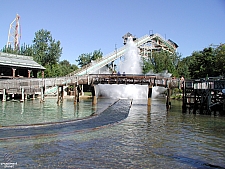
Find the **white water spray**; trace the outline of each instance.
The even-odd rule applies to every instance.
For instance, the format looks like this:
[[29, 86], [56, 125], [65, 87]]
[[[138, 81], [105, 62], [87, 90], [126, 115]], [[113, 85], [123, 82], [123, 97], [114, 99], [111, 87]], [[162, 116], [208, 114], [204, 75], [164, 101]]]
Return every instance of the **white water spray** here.
[[[97, 96], [99, 96], [116, 99], [147, 99], [148, 97], [148, 85], [137, 85], [131, 84], [126, 85], [124, 84], [98, 84], [100, 85], [96, 85], [96, 92]], [[141, 57], [138, 52], [138, 49], [136, 45], [133, 41], [132, 37], [129, 37], [127, 41], [126, 47], [126, 51], [124, 56], [124, 60], [119, 62], [119, 71], [121, 74], [125, 73], [126, 75], [129, 74], [136, 74], [134, 75], [142, 74], [142, 62]], [[167, 89], [162, 89], [158, 87], [153, 87], [152, 99], [153, 98], [154, 98], [162, 92], [162, 90], [166, 90]]]
[[142, 69], [141, 64], [142, 64], [140, 55], [139, 55], [137, 46], [136, 45], [133, 41], [132, 37], [128, 37], [128, 38], [126, 46], [126, 50], [124, 56], [124, 61], [120, 61], [119, 65], [119, 69], [120, 73], [126, 72], [124, 73], [128, 74], [142, 74]]

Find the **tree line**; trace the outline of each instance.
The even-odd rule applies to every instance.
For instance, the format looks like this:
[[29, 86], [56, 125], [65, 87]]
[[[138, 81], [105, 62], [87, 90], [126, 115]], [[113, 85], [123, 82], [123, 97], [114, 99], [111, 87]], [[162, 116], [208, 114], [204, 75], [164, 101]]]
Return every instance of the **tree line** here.
[[[156, 51], [151, 53], [146, 57], [142, 57], [143, 62], [142, 69], [144, 75], [151, 71], [153, 73], [160, 73], [166, 70], [170, 73], [175, 77], [185, 76], [185, 78], [192, 79], [209, 77], [222, 76], [224, 77], [225, 63], [225, 44], [221, 44], [217, 46], [212, 45], [206, 48], [201, 51], [195, 51], [189, 56], [181, 58], [181, 54], [177, 53], [170, 53], [166, 51]], [[99, 49], [91, 53], [84, 53], [78, 56], [77, 63], [78, 61], [78, 65], [72, 64], [67, 60], [59, 61], [62, 54], [62, 49], [60, 41], [56, 41], [52, 36], [50, 31], [45, 30], [41, 29], [42, 30], [37, 31], [31, 45], [22, 44], [20, 48], [16, 49], [7, 46], [3, 47], [2, 52], [15, 54], [28, 56], [32, 56], [35, 61], [40, 64], [46, 68], [45, 73], [45, 77], [57, 77], [64, 76], [78, 69], [78, 66], [82, 67], [89, 64], [93, 60], [101, 59], [103, 57], [103, 53]], [[110, 63], [108, 66], [110, 69]]]
[[154, 73], [160, 73], [164, 70], [168, 70], [169, 73], [172, 73], [172, 76], [178, 77], [182, 76], [188, 79], [196, 79], [210, 77], [224, 77], [225, 75], [225, 44], [221, 44], [216, 46], [212, 45], [200, 51], [195, 51], [189, 56], [182, 58], [180, 53], [173, 54], [165, 51], [155, 52], [151, 53], [153, 54], [149, 54], [148, 58], [144, 58], [143, 61], [143, 73], [147, 73], [148, 71], [153, 70]]

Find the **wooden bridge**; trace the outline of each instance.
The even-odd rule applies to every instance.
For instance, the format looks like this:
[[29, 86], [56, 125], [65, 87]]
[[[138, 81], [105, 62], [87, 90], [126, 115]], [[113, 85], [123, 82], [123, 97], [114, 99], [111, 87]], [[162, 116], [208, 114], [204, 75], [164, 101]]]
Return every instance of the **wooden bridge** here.
[[[93, 104], [97, 103], [97, 99], [95, 93], [95, 85], [102, 84], [132, 84], [149, 85], [149, 90], [148, 97], [151, 98], [152, 92], [152, 86], [159, 86], [164, 87], [170, 89], [179, 86], [179, 80], [175, 79], [157, 76], [151, 75], [134, 75], [129, 74], [124, 76], [122, 75], [120, 76], [112, 74], [88, 74], [90, 75], [76, 76], [71, 76], [55, 78], [42, 78], [39, 79], [35, 78], [21, 78], [5, 80], [0, 80], [0, 95], [2, 95], [2, 101], [6, 101], [8, 97], [12, 99], [14, 95], [20, 95], [22, 102], [28, 96], [32, 98], [37, 94], [41, 95], [41, 99], [43, 102], [45, 94], [45, 90], [57, 87], [57, 91], [56, 93], [58, 97], [58, 104], [63, 100], [63, 91], [64, 93], [63, 86], [72, 86], [73, 93], [74, 97], [74, 104], [79, 100], [79, 96], [81, 85], [86, 84], [92, 86]], [[169, 99], [168, 104], [169, 106]]]

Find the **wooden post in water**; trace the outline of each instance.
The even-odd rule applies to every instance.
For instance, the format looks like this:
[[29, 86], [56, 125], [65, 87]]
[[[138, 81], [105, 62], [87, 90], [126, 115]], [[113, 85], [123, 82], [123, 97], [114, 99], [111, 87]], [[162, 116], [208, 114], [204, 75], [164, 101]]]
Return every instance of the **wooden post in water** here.
[[169, 87], [167, 90], [167, 96], [166, 107], [168, 111], [171, 107], [170, 94], [171, 96], [171, 89]]
[[91, 86], [92, 98], [92, 104], [95, 104], [93, 105], [97, 104], [97, 99], [95, 91], [95, 86], [93, 86], [95, 85]]
[[75, 83], [74, 86], [74, 104], [77, 104], [77, 89]]
[[151, 102], [152, 92], [152, 85], [151, 83], [148, 87], [148, 106], [151, 106]]
[[44, 87], [41, 87], [41, 98], [40, 102], [44, 102]]
[[24, 102], [24, 88], [21, 88], [21, 98], [20, 102]]
[[6, 100], [6, 89], [3, 89], [3, 97], [2, 101], [5, 102]]
[[57, 94], [57, 103], [59, 106], [60, 102], [60, 94], [59, 87], [58, 85]]
[[77, 89], [77, 102], [79, 102], [79, 97], [81, 90], [78, 84]]
[[64, 94], [63, 86], [61, 86], [61, 100], [59, 101], [63, 102], [63, 98]]

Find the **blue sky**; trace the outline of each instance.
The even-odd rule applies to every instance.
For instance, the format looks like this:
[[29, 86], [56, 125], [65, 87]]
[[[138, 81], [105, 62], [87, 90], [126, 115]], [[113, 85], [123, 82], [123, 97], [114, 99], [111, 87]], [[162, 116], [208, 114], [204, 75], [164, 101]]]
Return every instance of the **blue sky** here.
[[42, 28], [51, 32], [53, 39], [60, 41], [63, 49], [63, 53], [60, 60], [67, 59], [70, 63], [77, 64], [75, 61], [81, 53], [89, 53], [100, 49], [105, 55], [115, 50], [115, 43], [118, 48], [123, 46], [123, 41], [122, 36], [128, 32], [139, 38], [149, 33], [151, 29], [154, 33], [158, 33], [164, 37], [172, 40], [179, 45], [178, 52], [184, 57], [191, 55], [192, 52], [202, 50], [212, 44], [217, 45], [221, 43], [225, 43], [225, 0], [187, 0], [183, 1], [179, 0], [35, 0], [31, 1], [21, 0], [1, 0], [0, 11], [0, 50], [7, 44], [9, 26], [16, 16], [17, 12], [20, 16], [20, 22], [22, 33], [20, 44], [32, 44], [36, 32]]

